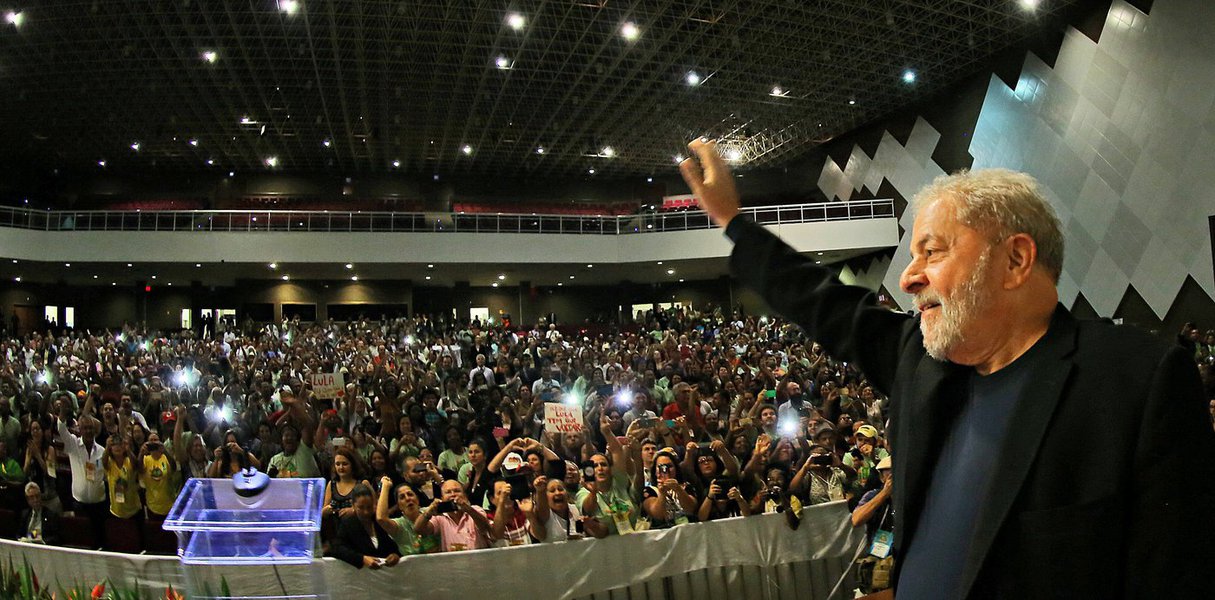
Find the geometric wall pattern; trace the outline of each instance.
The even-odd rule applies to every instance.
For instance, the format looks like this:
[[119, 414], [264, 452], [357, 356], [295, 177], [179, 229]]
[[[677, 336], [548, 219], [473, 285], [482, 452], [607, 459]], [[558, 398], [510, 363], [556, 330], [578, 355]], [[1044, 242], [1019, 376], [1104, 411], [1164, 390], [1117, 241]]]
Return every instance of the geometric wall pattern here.
[[[1121, 0], [1113, 1], [1098, 43], [1074, 30], [1068, 30], [1053, 70], [1030, 53], [1014, 90], [993, 75], [970, 146], [974, 168], [1003, 167], [1025, 171], [1036, 177], [1061, 218], [1066, 239], [1066, 258], [1059, 288], [1061, 302], [1069, 306], [1081, 292], [1100, 316], [1112, 315], [1131, 284], [1159, 317], [1163, 319], [1188, 275], [1214, 298], [1215, 290], [1207, 215], [1215, 214], [1215, 38], [1209, 27], [1215, 20], [1215, 3], [1208, 0], [1155, 0], [1149, 17]], [[872, 161], [857, 148], [843, 170], [828, 160], [818, 183], [825, 194], [845, 200], [863, 185], [874, 191], [884, 176], [907, 199], [941, 170], [930, 159], [937, 133], [921, 120], [905, 148], [886, 135]], [[883, 280], [901, 306], [908, 306], [897, 285], [898, 276], [909, 260], [905, 235]], [[915, 216], [907, 209], [900, 223], [907, 230]]]

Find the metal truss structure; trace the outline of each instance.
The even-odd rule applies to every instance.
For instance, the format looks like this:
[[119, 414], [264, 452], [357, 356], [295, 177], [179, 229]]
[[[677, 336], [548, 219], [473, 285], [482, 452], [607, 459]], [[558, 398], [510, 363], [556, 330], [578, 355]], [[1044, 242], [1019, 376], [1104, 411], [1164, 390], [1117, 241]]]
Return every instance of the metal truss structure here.
[[358, 174], [501, 174], [554, 177], [643, 175], [670, 170], [691, 137], [718, 136], [732, 159], [744, 167], [779, 164], [817, 144], [938, 91], [968, 74], [992, 55], [1062, 26], [1061, 17], [1091, 0], [1042, 0], [1032, 11], [1020, 0], [681, 0], [619, 2], [607, 0], [57, 0], [13, 0], [13, 5], [0, 29], [0, 157], [48, 168], [214, 171], [271, 169]]

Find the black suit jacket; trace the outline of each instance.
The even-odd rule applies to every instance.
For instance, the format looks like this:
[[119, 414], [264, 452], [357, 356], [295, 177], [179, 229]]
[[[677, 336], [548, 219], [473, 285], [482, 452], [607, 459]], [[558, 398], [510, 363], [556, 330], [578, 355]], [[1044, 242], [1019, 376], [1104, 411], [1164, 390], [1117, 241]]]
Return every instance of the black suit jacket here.
[[329, 554], [358, 568], [363, 568], [363, 556], [370, 556], [385, 558], [392, 554], [399, 554], [399, 549], [391, 537], [378, 523], [374, 524], [374, 530], [378, 539], [378, 548], [372, 545], [370, 537], [356, 515], [350, 515], [340, 518], [336, 537], [331, 544]]
[[[58, 514], [44, 506], [41, 512], [41, 536], [43, 541], [48, 545], [57, 545], [60, 541], [60, 518]], [[31, 510], [27, 508], [21, 512], [17, 526], [17, 535], [19, 538], [27, 535], [29, 523], [31, 516]]]
[[[996, 463], [998, 487], [980, 510], [980, 525], [973, 531], [975, 554], [964, 557], [963, 598], [1075, 598], [1164, 597], [1168, 592], [1210, 594], [1214, 589], [1206, 572], [1215, 562], [1209, 539], [1215, 527], [1211, 502], [1215, 470], [1215, 442], [1193, 357], [1178, 347], [1131, 328], [1100, 321], [1077, 321], [1060, 305], [1041, 344], [1044, 357], [1021, 398]], [[774, 310], [800, 325], [834, 357], [855, 362], [875, 387], [891, 398], [889, 437], [892, 448], [897, 553], [914, 537], [940, 444], [957, 410], [948, 400], [961, 398], [972, 369], [930, 358], [925, 351], [918, 318], [879, 307], [868, 289], [844, 285], [761, 227], [737, 217], [726, 230], [736, 243], [730, 267], [740, 282], [760, 293]]]

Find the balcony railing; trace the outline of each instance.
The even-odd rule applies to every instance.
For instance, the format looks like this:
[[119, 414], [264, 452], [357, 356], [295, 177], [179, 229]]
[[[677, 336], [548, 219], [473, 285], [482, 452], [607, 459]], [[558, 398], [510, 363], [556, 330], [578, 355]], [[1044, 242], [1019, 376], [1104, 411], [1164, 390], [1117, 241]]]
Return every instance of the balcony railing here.
[[[310, 211], [270, 210], [122, 211], [44, 211], [0, 206], [0, 227], [47, 231], [231, 232], [463, 232], [620, 235], [707, 229], [713, 227], [705, 211], [694, 211], [617, 216], [581, 216], [501, 213], [497, 214]], [[746, 207], [741, 210], [758, 223], [768, 225], [872, 219], [894, 217], [893, 199], [880, 199], [826, 203]]]

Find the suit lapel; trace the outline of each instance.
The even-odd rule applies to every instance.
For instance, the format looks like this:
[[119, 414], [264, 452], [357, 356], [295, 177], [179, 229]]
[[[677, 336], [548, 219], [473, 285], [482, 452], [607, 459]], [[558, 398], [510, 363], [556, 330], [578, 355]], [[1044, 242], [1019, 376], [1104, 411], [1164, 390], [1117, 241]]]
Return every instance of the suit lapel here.
[[1019, 396], [995, 465], [995, 486], [987, 502], [981, 507], [974, 534], [973, 552], [967, 557], [962, 577], [962, 589], [968, 593], [984, 563], [996, 536], [1003, 525], [1013, 504], [1020, 492], [1030, 469], [1036, 458], [1043, 438], [1056, 409], [1073, 366], [1071, 357], [1076, 345], [1076, 322], [1060, 305], [1056, 310], [1047, 333], [1042, 340], [1042, 353], [1026, 380], [1027, 384]]

